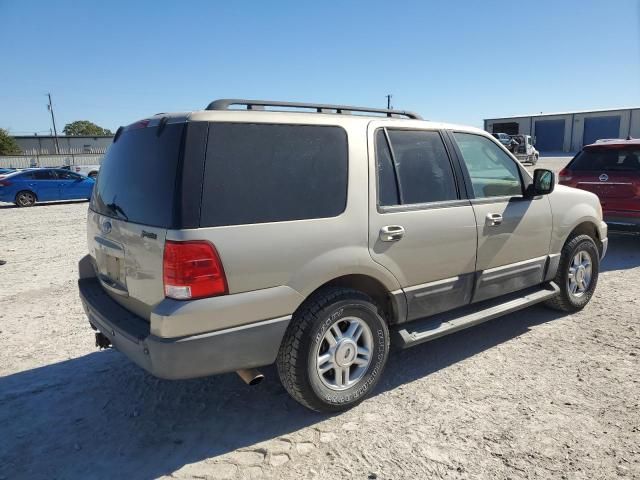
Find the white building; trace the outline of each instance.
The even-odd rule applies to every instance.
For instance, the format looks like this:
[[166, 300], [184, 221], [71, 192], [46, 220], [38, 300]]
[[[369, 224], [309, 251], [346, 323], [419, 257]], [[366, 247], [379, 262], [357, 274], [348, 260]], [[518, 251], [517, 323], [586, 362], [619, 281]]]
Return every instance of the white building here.
[[625, 138], [629, 136], [640, 139], [640, 108], [622, 108], [620, 109], [598, 110], [529, 115], [484, 119], [484, 129], [490, 133], [524, 134], [534, 136], [536, 148], [542, 152], [574, 152], [579, 150], [585, 145], [592, 143], [601, 138]]
[[[104, 153], [113, 140], [113, 135], [105, 136], [74, 136], [58, 135], [59, 154], [66, 154], [97, 153]], [[31, 136], [14, 136], [24, 155], [50, 155], [56, 153], [55, 138], [52, 136], [44, 136], [35, 135]]]

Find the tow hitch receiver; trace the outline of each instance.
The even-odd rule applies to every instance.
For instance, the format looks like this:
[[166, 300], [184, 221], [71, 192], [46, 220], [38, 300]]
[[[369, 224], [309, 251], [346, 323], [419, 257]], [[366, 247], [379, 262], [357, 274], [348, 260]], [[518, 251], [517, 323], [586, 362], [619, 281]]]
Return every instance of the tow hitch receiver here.
[[106, 349], [111, 347], [111, 342], [108, 337], [99, 332], [95, 332], [95, 345], [100, 349]]

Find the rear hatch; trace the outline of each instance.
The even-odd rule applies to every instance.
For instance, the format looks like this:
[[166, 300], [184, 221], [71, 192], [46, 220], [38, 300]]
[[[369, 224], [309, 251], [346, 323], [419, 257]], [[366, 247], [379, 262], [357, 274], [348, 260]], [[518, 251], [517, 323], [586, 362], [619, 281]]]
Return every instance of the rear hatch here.
[[103, 161], [90, 204], [87, 229], [89, 252], [94, 257], [99, 280], [110, 296], [127, 309], [148, 320], [152, 309], [164, 298], [163, 285], [163, 253], [167, 229], [174, 227], [177, 221], [176, 198], [179, 192], [178, 181], [186, 124], [183, 120], [176, 123], [169, 123], [165, 120], [155, 119], [151, 121], [144, 121], [119, 130]]
[[594, 193], [599, 197], [604, 210], [627, 211], [640, 211], [640, 146], [636, 145], [627, 146], [613, 145], [598, 145], [586, 148], [576, 156], [566, 168], [571, 178], [570, 184], [578, 188]]

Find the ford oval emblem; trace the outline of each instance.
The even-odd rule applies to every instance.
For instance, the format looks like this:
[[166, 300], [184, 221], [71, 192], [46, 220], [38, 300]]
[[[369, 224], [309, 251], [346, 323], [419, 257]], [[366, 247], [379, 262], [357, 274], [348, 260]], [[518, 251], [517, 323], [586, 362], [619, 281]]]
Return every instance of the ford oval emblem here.
[[600, 181], [604, 182], [608, 181], [609, 178], [608, 175], [603, 173], [603, 174], [600, 175], [599, 178]]
[[109, 221], [105, 221], [100, 225], [100, 229], [103, 234], [105, 234], [105, 235], [110, 233], [112, 229], [112, 226], [110, 222]]

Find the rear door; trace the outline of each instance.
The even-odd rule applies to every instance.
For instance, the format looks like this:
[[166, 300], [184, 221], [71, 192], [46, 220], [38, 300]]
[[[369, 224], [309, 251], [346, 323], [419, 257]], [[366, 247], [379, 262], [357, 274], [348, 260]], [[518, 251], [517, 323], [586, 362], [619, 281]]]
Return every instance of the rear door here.
[[163, 282], [163, 253], [167, 228], [173, 227], [177, 221], [174, 208], [176, 204], [178, 168], [182, 151], [181, 144], [186, 123], [160, 124], [158, 119], [132, 125], [119, 133], [105, 156], [91, 201], [87, 227], [88, 243], [91, 255], [95, 258], [98, 276], [104, 289], [118, 302], [141, 317], [148, 319], [153, 308], [164, 299]]
[[35, 169], [28, 176], [30, 177], [27, 184], [35, 193], [38, 201], [52, 201], [59, 200], [59, 191], [57, 178], [53, 170], [49, 169]]
[[454, 139], [465, 170], [465, 174], [474, 198], [471, 200], [477, 224], [478, 247], [476, 268], [478, 275], [473, 301], [480, 301], [539, 284], [543, 281], [544, 270], [549, 252], [552, 226], [552, 219], [549, 201], [543, 196], [530, 199], [524, 197], [524, 175], [516, 161], [506, 153], [487, 136], [464, 132], [453, 132]]
[[460, 173], [441, 132], [436, 129], [406, 128], [406, 121], [392, 122], [371, 122], [369, 129], [369, 151], [373, 153], [370, 163], [370, 196], [369, 249], [374, 260], [388, 269], [398, 280], [406, 295], [408, 304], [408, 320], [430, 315], [464, 305], [470, 302], [476, 258], [476, 222], [473, 210], [465, 192], [460, 189]]

